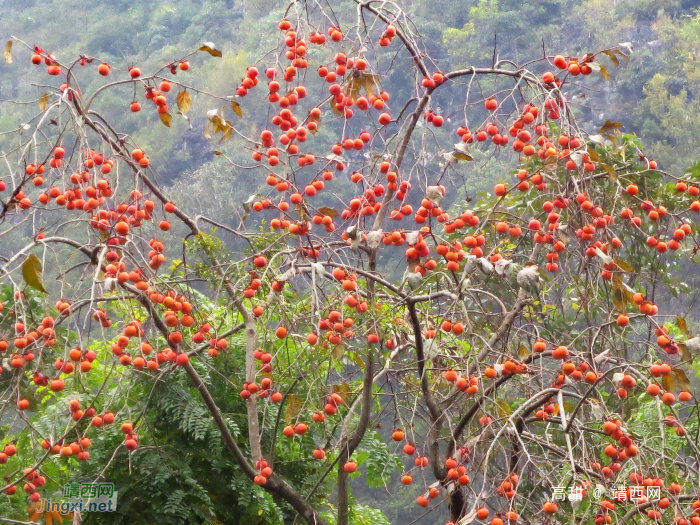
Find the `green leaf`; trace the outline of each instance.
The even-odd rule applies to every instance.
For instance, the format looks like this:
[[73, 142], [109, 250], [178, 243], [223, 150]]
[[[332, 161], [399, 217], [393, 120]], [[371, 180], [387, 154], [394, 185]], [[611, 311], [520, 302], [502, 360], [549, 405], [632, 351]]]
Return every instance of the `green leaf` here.
[[43, 292], [47, 293], [43, 285], [42, 264], [38, 257], [34, 254], [30, 254], [22, 265], [22, 275], [24, 280], [27, 285]]

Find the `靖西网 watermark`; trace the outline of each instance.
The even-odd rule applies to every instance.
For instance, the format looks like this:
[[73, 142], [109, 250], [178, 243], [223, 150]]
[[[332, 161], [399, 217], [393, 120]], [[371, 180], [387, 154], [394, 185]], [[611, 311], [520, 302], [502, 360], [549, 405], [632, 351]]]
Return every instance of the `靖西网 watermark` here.
[[63, 498], [59, 499], [41, 499], [41, 505], [40, 512], [58, 512], [65, 514], [72, 512], [112, 512], [116, 511], [118, 494], [114, 489], [114, 484], [110, 483], [84, 483], [82, 484], [68, 484], [64, 486]]

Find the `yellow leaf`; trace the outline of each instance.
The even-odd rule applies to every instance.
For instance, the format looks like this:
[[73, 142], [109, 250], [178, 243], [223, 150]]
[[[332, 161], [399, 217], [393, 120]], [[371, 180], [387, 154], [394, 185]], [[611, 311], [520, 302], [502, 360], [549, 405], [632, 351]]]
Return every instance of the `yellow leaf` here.
[[318, 133], [321, 121], [321, 117], [311, 117], [311, 115], [307, 121], [316, 123], [316, 127], [313, 128], [315, 129], [309, 129], [309, 130], [314, 136]]
[[605, 164], [600, 164], [600, 168], [601, 166], [608, 174], [609, 180], [613, 182], [616, 182], [618, 178], [615, 170], [612, 166]]
[[364, 369], [365, 365], [364, 361], [361, 358], [361, 357], [354, 353], [351, 356], [354, 362], [362, 369]]
[[673, 372], [675, 376], [676, 381], [679, 388], [681, 390], [689, 391], [691, 387], [689, 379], [686, 374], [683, 370], [677, 368], [673, 368]]
[[303, 404], [300, 398], [294, 394], [290, 394], [287, 398], [287, 404], [284, 417], [286, 422], [289, 423], [293, 419], [297, 417], [301, 411]]
[[505, 400], [501, 399], [496, 399], [496, 411], [500, 417], [504, 417], [508, 416], [512, 414], [512, 410], [509, 404]]
[[49, 101], [49, 97], [48, 93], [44, 93], [40, 96], [39, 101], [39, 106], [41, 110], [42, 111], [46, 111]]
[[602, 52], [607, 55], [615, 65], [619, 67], [619, 61], [614, 51], [608, 50]]
[[623, 127], [623, 124], [608, 119], [603, 125], [598, 132], [598, 134], [604, 134], [606, 133]]
[[454, 152], [453, 154], [454, 158], [461, 160], [469, 161], [473, 161], [473, 157], [465, 153], [461, 152]]
[[227, 126], [224, 130], [223, 135], [220, 141], [221, 142], [228, 140], [232, 137], [234, 129], [232, 125], [227, 121], [226, 120]]
[[221, 51], [217, 49], [214, 43], [210, 42], [205, 42], [199, 49], [199, 51], [203, 51], [208, 53], [212, 56], [217, 57], [222, 57], [222, 55]]
[[601, 159], [600, 158], [594, 147], [590, 146], [587, 147], [587, 152], [592, 162], [597, 162]]
[[338, 360], [342, 358], [345, 352], [344, 346], [340, 345], [335, 345], [331, 350], [331, 355], [333, 358]]
[[624, 292], [624, 285], [621, 276], [616, 274], [613, 276], [612, 285], [613, 290], [612, 297], [612, 301], [618, 312], [623, 313], [626, 311], [626, 306], [627, 298]]
[[239, 103], [233, 100], [231, 102], [231, 107], [234, 112], [238, 117], [242, 117], [242, 111], [241, 107]]
[[[619, 47], [614, 50], [617, 54], [619, 54], [624, 59], [626, 64], [630, 63], [629, 62], [629, 55], [625, 54]], [[629, 47], [625, 46], [630, 52], [631, 54], [631, 47]]]
[[358, 98], [362, 86], [362, 82], [359, 71], [355, 71], [355, 72], [348, 82], [346, 89], [346, 95], [354, 99]]
[[163, 124], [167, 127], [171, 127], [172, 120], [172, 116], [168, 113], [160, 113], [160, 119]]
[[521, 344], [519, 350], [519, 357], [520, 359], [524, 359], [527, 357], [531, 354], [530, 349], [523, 344]]
[[610, 76], [605, 66], [601, 65], [600, 65], [600, 71], [605, 81], [609, 81], [610, 80]]
[[322, 207], [317, 210], [319, 214], [325, 215], [326, 216], [330, 216], [331, 218], [335, 218], [339, 216], [339, 212], [335, 209], [328, 207]]
[[349, 396], [351, 392], [350, 388], [347, 383], [345, 383], [338, 385], [332, 385], [333, 392], [338, 394], [341, 396], [343, 403], [347, 403]]
[[25, 283], [31, 287], [46, 293], [43, 283], [42, 270], [43, 272], [42, 264], [38, 257], [34, 254], [30, 254], [22, 265], [22, 275]]
[[374, 93], [374, 88], [379, 86], [379, 77], [375, 75], [369, 74], [362, 74], [360, 78], [360, 82], [366, 93], [371, 97]]
[[189, 92], [183, 90], [183, 91], [179, 92], [176, 99], [177, 106], [181, 113], [185, 114], [190, 111], [192, 104], [192, 98]]
[[615, 259], [614, 261], [618, 268], [619, 268], [625, 272], [632, 272], [634, 271], [634, 267], [628, 262], [622, 259]]
[[686, 321], [683, 317], [677, 315], [676, 319], [676, 323], [681, 333], [687, 337], [689, 337], [689, 333]]
[[682, 344], [684, 343], [679, 343], [678, 345], [681, 355], [683, 363], [684, 362], [692, 362], [693, 359], [691, 354], [687, 346], [688, 345]]
[[558, 160], [558, 156], [554, 155], [545, 158], [543, 165], [543, 171], [550, 173], [556, 171], [557, 167]]
[[335, 100], [335, 98], [331, 98], [330, 103], [333, 110], [337, 115], [342, 116], [343, 116], [343, 112], [341, 111], [337, 108], [337, 104]]
[[669, 392], [673, 392], [675, 391], [676, 383], [676, 377], [674, 374], [670, 374], [662, 377], [662, 384], [664, 389]]
[[6, 61], [7, 64], [11, 64], [13, 62], [11, 50], [12, 48], [13, 43], [10, 39], [6, 44], [4, 48], [4, 57]]

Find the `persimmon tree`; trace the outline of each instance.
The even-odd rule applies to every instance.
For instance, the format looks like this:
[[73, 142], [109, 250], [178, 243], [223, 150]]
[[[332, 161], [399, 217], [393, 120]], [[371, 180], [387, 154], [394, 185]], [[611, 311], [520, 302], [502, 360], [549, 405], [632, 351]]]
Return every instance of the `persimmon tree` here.
[[[700, 340], [690, 334], [685, 318], [665, 308], [680, 261], [695, 262], [700, 173], [667, 174], [644, 155], [640, 141], [609, 121], [595, 134], [585, 133], [566, 87], [586, 88], [581, 78], [608, 75], [601, 61], [627, 59], [632, 49], [624, 44], [580, 57], [544, 54], [523, 65], [494, 57], [492, 66], [441, 71], [415, 26], [395, 2], [355, 1], [356, 17], [339, 20], [331, 6], [293, 4], [279, 25], [278, 45], [249, 67], [232, 94], [215, 95], [197, 87], [197, 64], [222, 55], [212, 42], [151, 72], [133, 66], [123, 72], [89, 55], [69, 60], [15, 38], [6, 46], [5, 59], [30, 60], [53, 86], [34, 117], [2, 135], [4, 154], [0, 219], [2, 422], [8, 422], [0, 458], [4, 495], [36, 502], [89, 468], [95, 438], [112, 445], [112, 453], [98, 455], [97, 479], [108, 479], [110, 466], [121, 457], [137, 464], [152, 452], [139, 436], [152, 434], [148, 411], [175, 385], [193, 387], [206, 408], [186, 432], [214, 422], [218, 455], [233, 460], [253, 491], [270, 496], [289, 522], [354, 523], [350, 479], [363, 475], [413, 495], [416, 519], [458, 523], [624, 523], [643, 520], [700, 524], [697, 404], [688, 377]], [[232, 185], [254, 179], [261, 192], [239, 200], [236, 218], [189, 213], [190, 202], [173, 202], [147, 150], [109, 123], [106, 93], [120, 94], [124, 110], [159, 119], [168, 127], [187, 126], [195, 107], [208, 108], [204, 130], [225, 169], [233, 169]], [[469, 187], [474, 160], [497, 156], [513, 166], [489, 194], [476, 197]], [[614, 487], [659, 486], [659, 499], [613, 497]], [[581, 503], [554, 500], [554, 487], [581, 490]], [[388, 73], [397, 70], [405, 81], [395, 94], [382, 87]]]

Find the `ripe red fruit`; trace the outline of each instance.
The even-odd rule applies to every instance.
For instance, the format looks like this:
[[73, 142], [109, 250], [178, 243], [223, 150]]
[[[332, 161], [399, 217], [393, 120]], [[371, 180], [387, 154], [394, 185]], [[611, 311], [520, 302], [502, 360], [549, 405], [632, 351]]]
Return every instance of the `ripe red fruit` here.
[[655, 383], [651, 383], [647, 386], [646, 390], [647, 394], [653, 397], [658, 396], [661, 390], [660, 386]]
[[563, 55], [556, 55], [553, 60], [553, 64], [557, 67], [561, 69], [565, 69], [567, 66], [567, 62]]
[[344, 464], [344, 471], [347, 473], [352, 473], [356, 471], [357, 470], [357, 466], [355, 462], [355, 461], [350, 460]]
[[391, 121], [391, 115], [388, 113], [383, 113], [379, 115], [378, 121], [379, 123], [384, 126], [389, 124]]
[[105, 76], [109, 75], [110, 71], [110, 67], [107, 63], [103, 63], [98, 66], [98, 71], [100, 75]]

